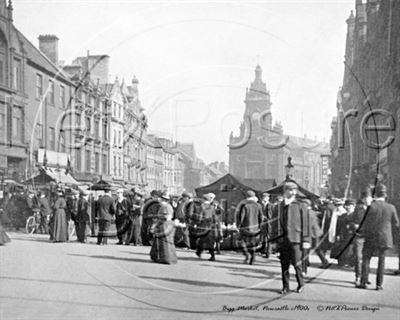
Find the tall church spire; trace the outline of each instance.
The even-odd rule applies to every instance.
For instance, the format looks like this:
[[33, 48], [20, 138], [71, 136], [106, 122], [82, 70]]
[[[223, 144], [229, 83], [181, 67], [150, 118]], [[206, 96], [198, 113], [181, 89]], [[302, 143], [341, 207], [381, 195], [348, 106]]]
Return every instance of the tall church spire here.
[[250, 88], [248, 92], [246, 92], [246, 100], [268, 100], [270, 99], [269, 94], [266, 87], [266, 83], [262, 81], [262, 69], [260, 65], [257, 65], [255, 69], [255, 78], [253, 82], [251, 83]]
[[257, 65], [255, 69], [255, 82], [262, 82], [262, 69], [260, 65]]

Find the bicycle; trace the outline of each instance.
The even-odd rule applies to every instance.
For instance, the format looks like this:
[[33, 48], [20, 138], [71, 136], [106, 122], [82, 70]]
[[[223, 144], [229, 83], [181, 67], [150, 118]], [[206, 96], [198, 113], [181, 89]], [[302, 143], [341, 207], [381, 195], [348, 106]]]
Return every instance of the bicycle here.
[[33, 215], [27, 218], [26, 223], [25, 229], [27, 234], [31, 234], [38, 233], [39, 230], [41, 234], [42, 233], [46, 233], [46, 226], [39, 209], [33, 209]]

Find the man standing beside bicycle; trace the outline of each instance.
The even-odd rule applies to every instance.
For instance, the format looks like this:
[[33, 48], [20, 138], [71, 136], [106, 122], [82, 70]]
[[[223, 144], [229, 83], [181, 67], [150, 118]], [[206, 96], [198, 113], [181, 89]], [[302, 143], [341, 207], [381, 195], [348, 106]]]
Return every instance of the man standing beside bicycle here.
[[49, 201], [44, 191], [39, 191], [38, 194], [38, 204], [40, 212], [41, 218], [41, 223], [42, 229], [46, 234], [49, 233], [49, 229], [48, 222], [52, 213], [52, 212]]

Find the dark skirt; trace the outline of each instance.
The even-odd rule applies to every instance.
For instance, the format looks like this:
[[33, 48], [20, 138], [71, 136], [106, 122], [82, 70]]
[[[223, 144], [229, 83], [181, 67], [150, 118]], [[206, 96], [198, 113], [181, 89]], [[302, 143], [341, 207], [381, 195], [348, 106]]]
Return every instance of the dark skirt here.
[[66, 218], [66, 214], [64, 210], [58, 210], [55, 214], [54, 220], [53, 241], [58, 242], [66, 242], [68, 239], [68, 226]]
[[0, 225], [0, 245], [4, 245], [4, 244], [9, 242], [11, 241], [1, 224]]
[[166, 236], [159, 237], [155, 237], [153, 240], [152, 247], [150, 252], [150, 256], [153, 261], [158, 263], [169, 264], [177, 264], [177, 259], [176, 250], [174, 244], [174, 231], [172, 233]]
[[201, 248], [201, 250], [214, 250], [215, 248], [215, 242], [216, 244], [215, 236], [214, 232], [211, 230], [209, 230], [205, 236], [199, 237], [197, 245], [198, 248]]
[[89, 222], [84, 220], [77, 220], [75, 223], [75, 229], [78, 241], [83, 242], [86, 240], [86, 236], [91, 233], [90, 232], [89, 229], [90, 229], [89, 224]]

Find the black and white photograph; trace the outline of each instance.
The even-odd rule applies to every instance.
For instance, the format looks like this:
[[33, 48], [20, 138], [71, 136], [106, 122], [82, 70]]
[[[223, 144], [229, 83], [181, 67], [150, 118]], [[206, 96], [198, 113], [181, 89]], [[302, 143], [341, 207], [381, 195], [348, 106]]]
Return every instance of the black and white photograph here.
[[400, 0], [0, 0], [0, 320], [119, 320], [330, 319], [400, 319]]

